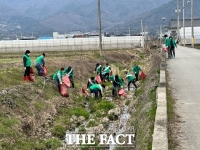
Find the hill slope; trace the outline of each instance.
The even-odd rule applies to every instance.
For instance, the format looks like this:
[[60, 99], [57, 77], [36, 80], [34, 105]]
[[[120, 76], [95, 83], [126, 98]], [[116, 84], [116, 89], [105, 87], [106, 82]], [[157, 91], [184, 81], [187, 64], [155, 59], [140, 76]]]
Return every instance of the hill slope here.
[[[98, 29], [97, 9], [97, 5], [98, 5], [96, 0], [84, 0], [86, 1], [78, 0], [74, 1], [68, 0], [60, 0], [56, 1], [50, 0], [44, 0], [40, 2], [32, 0], [17, 0], [19, 1], [12, 0], [8, 1], [4, 0], [0, 0], [0, 5], [7, 9], [4, 14], [0, 9], [0, 16], [1, 18], [6, 18], [6, 21], [3, 19], [0, 23], [5, 23], [9, 27], [4, 30], [10, 32], [30, 32], [34, 32], [37, 37], [41, 34], [49, 34], [51, 35], [53, 31], [64, 32], [68, 32], [74, 30], [89, 31]], [[101, 0], [101, 6], [102, 26], [104, 30], [112, 28], [115, 28], [116, 25], [120, 25], [127, 20], [131, 20], [135, 17], [142, 13], [149, 11], [162, 5], [171, 0], [162, 0], [158, 2], [155, 0], [146, 0], [142, 2], [139, 0], [135, 0], [134, 2], [130, 0], [111, 0], [107, 1], [105, 0]], [[20, 31], [10, 24], [10, 22], [19, 26], [21, 26]], [[8, 13], [11, 8], [16, 12], [12, 14]], [[5, 13], [8, 16], [4, 17]], [[20, 16], [17, 15], [20, 14]]]

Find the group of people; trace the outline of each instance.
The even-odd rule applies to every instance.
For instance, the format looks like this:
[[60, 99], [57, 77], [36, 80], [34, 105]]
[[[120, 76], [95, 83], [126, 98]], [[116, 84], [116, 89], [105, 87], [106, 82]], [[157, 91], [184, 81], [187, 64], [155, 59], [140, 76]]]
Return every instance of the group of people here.
[[[32, 65], [31, 60], [30, 54], [30, 50], [26, 50], [26, 51], [23, 57], [23, 64], [24, 68], [25, 72], [24, 70], [24, 75], [23, 80], [26, 81], [30, 81], [31, 65]], [[38, 56], [35, 61], [35, 68], [36, 68], [38, 72], [38, 76], [44, 76], [46, 79], [46, 76], [44, 74], [44, 70], [43, 68], [45, 64], [44, 57], [45, 59], [45, 53], [42, 53], [44, 54]]]
[[[88, 79], [87, 86], [87, 90], [90, 90], [90, 93], [94, 93], [95, 97], [97, 100], [99, 96], [102, 97], [105, 86], [104, 82], [112, 82], [112, 97], [114, 97], [117, 93], [118, 95], [119, 90], [124, 87], [124, 80], [127, 79], [128, 81], [128, 91], [130, 91], [130, 85], [133, 84], [136, 90], [137, 88], [137, 84], [136, 86], [135, 82], [138, 81], [139, 72], [142, 71], [140, 67], [136, 64], [133, 66], [132, 70], [134, 74], [134, 75], [128, 72], [129, 71], [124, 71], [124, 76], [123, 78], [118, 75], [113, 75], [112, 72], [111, 68], [108, 63], [103, 67], [98, 63], [97, 63], [94, 70], [98, 76], [100, 76], [101, 81], [97, 81], [95, 77], [91, 77]], [[70, 66], [66, 67], [67, 68], [62, 67], [57, 71], [53, 74], [53, 78], [52, 78], [55, 84], [56, 89], [60, 92], [60, 87], [63, 83], [63, 78], [64, 76], [68, 76], [70, 81], [71, 87], [74, 88], [74, 68]], [[30, 51], [28, 50], [27, 49], [23, 57], [24, 71], [25, 69], [24, 76], [24, 81], [29, 81], [30, 76], [31, 64]], [[35, 61], [35, 68], [37, 69], [38, 75], [39, 76], [43, 76], [46, 78], [44, 75], [44, 70], [43, 68], [45, 64], [45, 53], [43, 53], [43, 54], [37, 57]]]
[[[103, 83], [107, 81], [110, 82], [112, 82], [112, 97], [115, 97], [116, 94], [118, 94], [119, 90], [124, 87], [124, 80], [127, 79], [128, 81], [128, 91], [130, 91], [130, 87], [131, 83], [135, 86], [135, 89], [137, 89], [137, 84], [136, 86], [135, 82], [138, 81], [139, 72], [142, 71], [140, 67], [136, 64], [134, 66], [132, 69], [132, 70], [134, 73], [134, 75], [130, 73], [127, 72], [129, 71], [124, 71], [124, 78], [123, 78], [118, 75], [112, 75], [111, 72], [111, 68], [107, 62], [104, 68], [103, 66], [103, 69], [101, 69], [102, 67], [101, 65], [97, 63], [94, 71], [100, 76], [101, 80]], [[90, 90], [90, 93], [94, 93], [95, 97], [96, 100], [100, 95], [101, 98], [103, 94], [103, 90], [105, 87], [105, 85], [103, 84], [98, 83], [98, 82], [95, 77], [91, 77], [88, 79], [87, 86], [87, 90]]]
[[169, 36], [165, 34], [164, 36], [165, 38], [165, 46], [167, 47], [168, 55], [168, 59], [175, 58], [175, 46], [177, 49], [177, 45], [173, 37], [172, 36], [168, 37]]

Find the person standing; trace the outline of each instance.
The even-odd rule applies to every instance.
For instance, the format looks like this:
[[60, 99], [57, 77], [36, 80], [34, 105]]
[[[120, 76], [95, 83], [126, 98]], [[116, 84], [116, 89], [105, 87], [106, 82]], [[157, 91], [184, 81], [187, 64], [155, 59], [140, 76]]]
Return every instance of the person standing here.
[[61, 67], [60, 71], [59, 69], [55, 74], [54, 72], [53, 78], [55, 85], [56, 89], [60, 92], [60, 85], [63, 84], [62, 78], [64, 74], [64, 67]]
[[109, 80], [109, 76], [111, 71], [111, 68], [108, 63], [105, 64], [107, 65], [103, 67], [103, 73], [102, 71], [103, 80], [106, 81], [104, 80]]
[[24, 71], [25, 69], [23, 80], [25, 81], [29, 81], [30, 71], [31, 67], [31, 63], [30, 52], [29, 50], [26, 50], [25, 55], [24, 53], [23, 59]]
[[121, 78], [117, 75], [113, 76], [111, 76], [109, 77], [109, 81], [111, 81], [113, 85], [112, 88], [112, 97], [116, 96], [115, 95], [116, 89], [118, 94], [119, 91], [121, 87], [122, 89], [124, 85], [123, 79], [122, 81], [122, 78]]
[[43, 54], [37, 57], [35, 62], [35, 66], [38, 72], [38, 76], [43, 76], [44, 72], [43, 66], [45, 65], [44, 56], [45, 58], [45, 53], [43, 53]]
[[170, 46], [170, 40], [168, 36], [168, 35], [165, 34], [164, 36], [165, 38], [165, 46], [167, 47], [168, 55], [168, 59], [172, 58], [171, 57]]
[[103, 83], [102, 85], [98, 84], [93, 84], [93, 85], [89, 87], [90, 91], [90, 93], [94, 93], [95, 95], [95, 100], [97, 100], [99, 96], [102, 97], [103, 93], [103, 89], [105, 89], [105, 85]]
[[169, 45], [170, 49], [171, 58], [175, 58], [175, 46], [177, 48], [176, 42], [175, 41], [172, 36], [169, 37], [170, 41], [170, 47]]
[[74, 79], [73, 81], [74, 75], [74, 69], [70, 66], [66, 68], [65, 67], [64, 74], [70, 77], [69, 78], [69, 79], [71, 83], [73, 89], [74, 87]]
[[137, 90], [137, 87], [135, 83], [135, 79], [134, 76], [126, 71], [124, 72], [126, 76], [124, 79], [128, 79], [128, 91], [130, 91], [130, 84], [132, 83], [135, 87]]
[[142, 71], [142, 70], [136, 63], [133, 67], [133, 69], [132, 69], [135, 75], [136, 81], [138, 81], [138, 76], [140, 71]]
[[102, 66], [98, 63], [97, 63], [95, 68], [94, 71], [95, 72], [96, 72], [98, 76], [99, 73], [101, 80], [103, 80], [102, 75]]

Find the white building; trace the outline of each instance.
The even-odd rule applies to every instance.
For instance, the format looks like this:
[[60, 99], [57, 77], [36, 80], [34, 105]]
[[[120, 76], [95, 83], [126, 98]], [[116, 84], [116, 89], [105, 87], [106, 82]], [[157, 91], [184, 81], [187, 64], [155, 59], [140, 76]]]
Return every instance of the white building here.
[[[178, 36], [177, 31], [178, 31], [177, 28], [177, 19], [171, 19], [169, 23], [169, 25], [170, 26], [164, 27], [168, 30], [166, 34], [169, 36], [173, 36], [176, 40], [177, 38], [177, 34]], [[199, 44], [200, 44], [200, 19], [194, 19], [194, 43]], [[185, 32], [186, 44], [191, 44], [191, 40], [192, 36], [191, 35], [191, 19], [185, 19]], [[185, 39], [182, 37], [184, 37], [183, 32], [183, 19], [181, 19], [179, 20], [180, 24], [179, 31], [180, 35], [179, 39], [180, 37], [181, 42], [184, 42], [181, 40]]]

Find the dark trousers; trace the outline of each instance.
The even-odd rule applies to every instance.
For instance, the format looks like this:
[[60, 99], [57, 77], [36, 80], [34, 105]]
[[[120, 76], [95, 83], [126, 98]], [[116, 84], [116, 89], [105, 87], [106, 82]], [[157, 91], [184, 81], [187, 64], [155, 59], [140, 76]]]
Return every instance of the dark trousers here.
[[31, 75], [30, 74], [30, 66], [26, 67], [24, 74], [24, 77], [27, 76]]
[[130, 91], [130, 84], [132, 83], [135, 87], [136, 89], [137, 87], [135, 83], [135, 80], [131, 80], [133, 81], [129, 81], [128, 84], [128, 91]]
[[109, 80], [109, 73], [105, 73], [103, 76], [103, 80], [107, 80], [105, 79]]
[[115, 96], [116, 88], [118, 93], [120, 89], [120, 85], [118, 84], [113, 84], [112, 91], [112, 96]]
[[171, 56], [174, 57], [175, 57], [175, 49], [176, 48], [172, 47], [170, 49]]
[[69, 79], [71, 83], [72, 87], [73, 88], [74, 88], [74, 84], [73, 77], [71, 76], [69, 76]]
[[52, 80], [54, 81], [55, 89], [59, 91], [60, 93], [60, 84], [59, 80]]
[[170, 49], [172, 48], [169, 47], [167, 48], [168, 52], [168, 59], [172, 58], [171, 57], [171, 50]]
[[93, 89], [95, 90], [90, 90], [90, 92], [95, 94], [95, 100], [97, 100], [99, 95], [98, 93], [99, 93], [98, 89]]
[[140, 74], [135, 74], [136, 81], [138, 81], [138, 75]]
[[38, 76], [43, 76], [44, 71], [43, 67], [39, 64], [36, 64], [35, 66], [38, 72]]

